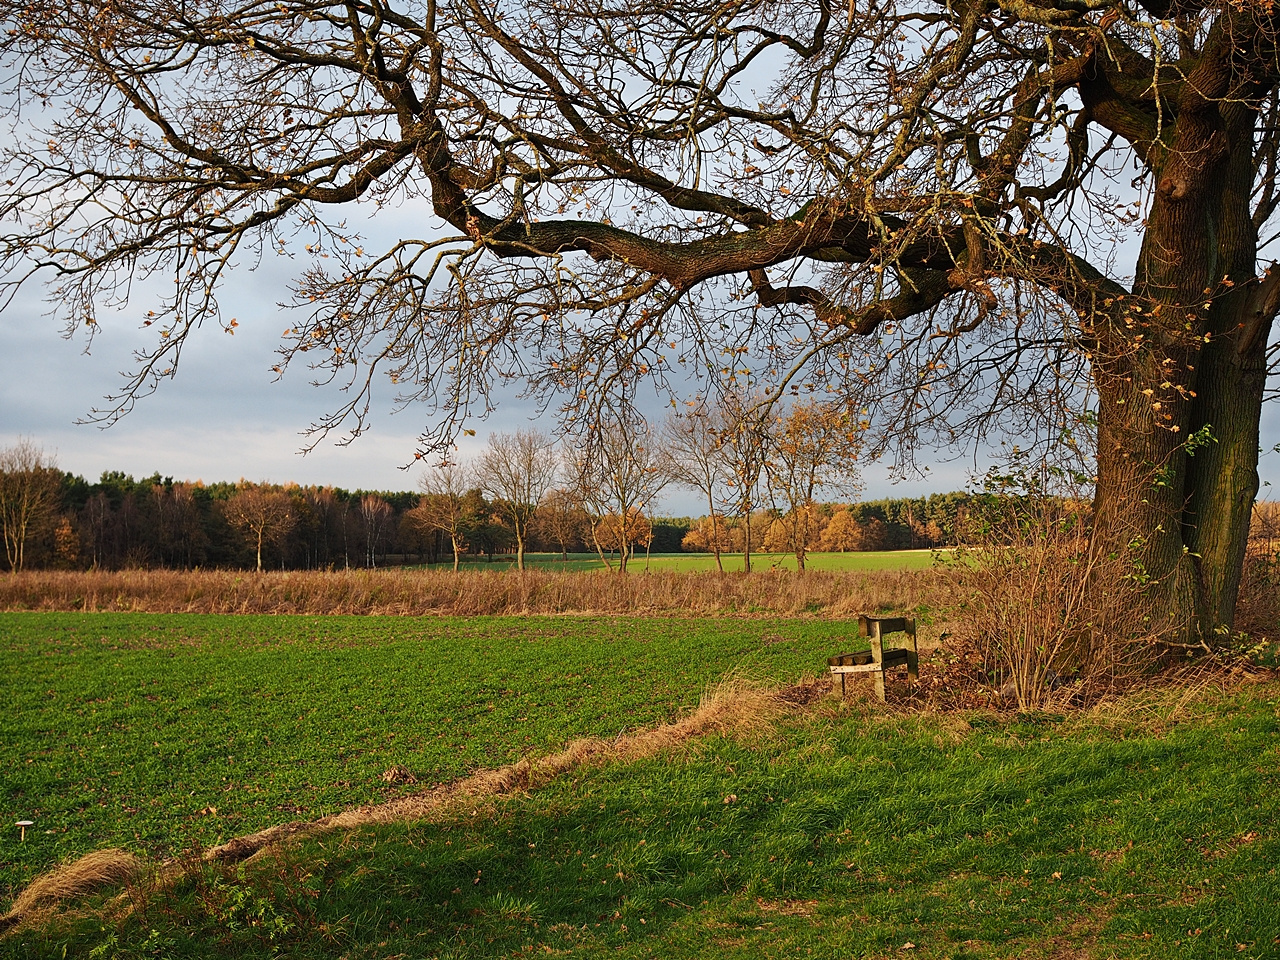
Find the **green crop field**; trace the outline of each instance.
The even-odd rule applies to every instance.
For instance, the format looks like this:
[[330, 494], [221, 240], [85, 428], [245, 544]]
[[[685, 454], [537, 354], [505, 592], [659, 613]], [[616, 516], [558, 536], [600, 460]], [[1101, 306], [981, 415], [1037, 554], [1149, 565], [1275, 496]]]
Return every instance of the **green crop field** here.
[[[0, 841], [0, 897], [59, 861], [102, 846], [123, 846], [156, 856], [210, 844], [281, 822], [315, 817], [558, 748], [576, 736], [605, 736], [665, 721], [696, 705], [705, 687], [731, 675], [781, 682], [815, 672], [853, 626], [818, 622], [596, 618], [422, 618], [0, 613], [0, 793], [8, 822], [35, 820], [23, 843], [12, 829]], [[379, 775], [400, 764], [417, 778], [417, 787], [384, 784]]]
[[712, 735], [688, 747], [635, 761], [576, 771], [527, 794], [459, 805], [428, 821], [393, 823], [310, 839], [239, 867], [204, 865], [160, 891], [135, 888], [130, 909], [76, 915], [0, 939], [0, 956], [18, 959], [81, 956], [112, 958], [476, 958], [547, 955], [598, 958], [924, 958], [938, 960], [1113, 957], [1134, 960], [1264, 959], [1280, 955], [1280, 841], [1279, 688], [1275, 681], [1229, 689], [1168, 689], [1073, 715], [906, 714], [826, 701], [743, 735]]
[[[949, 557], [951, 551], [913, 550], [831, 553], [809, 553], [805, 562], [808, 569], [833, 572], [929, 569], [940, 556]], [[655, 571], [704, 572], [715, 570], [714, 555], [697, 553], [656, 554], [646, 558], [641, 552], [629, 563], [628, 572], [641, 573], [647, 569]], [[525, 561], [531, 566], [547, 570], [592, 571], [604, 570], [606, 566], [596, 554], [570, 554], [567, 560], [556, 554], [528, 554]], [[754, 553], [752, 557], [753, 570], [796, 570], [796, 560], [793, 554], [767, 553]], [[466, 568], [504, 570], [514, 565], [514, 557], [500, 556], [491, 561], [470, 559]], [[741, 554], [726, 553], [721, 557], [725, 572], [740, 572], [744, 566]]]

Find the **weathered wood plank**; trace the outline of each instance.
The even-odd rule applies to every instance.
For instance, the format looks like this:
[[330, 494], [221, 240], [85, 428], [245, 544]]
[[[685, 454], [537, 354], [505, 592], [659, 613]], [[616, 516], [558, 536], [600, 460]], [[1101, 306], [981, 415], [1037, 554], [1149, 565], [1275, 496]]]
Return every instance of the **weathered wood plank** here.
[[870, 650], [839, 654], [828, 658], [828, 665], [832, 666], [852, 664], [867, 664], [872, 662], [873, 658], [872, 653]]
[[870, 637], [872, 634], [873, 624], [878, 624], [881, 637], [891, 633], [904, 632], [915, 635], [915, 620], [907, 618], [877, 618], [861, 616], [859, 620], [860, 627], [864, 635]]
[[829, 672], [833, 675], [842, 675], [849, 674], [882, 672], [882, 665], [873, 663], [867, 664], [860, 664], [838, 665], [829, 667]]

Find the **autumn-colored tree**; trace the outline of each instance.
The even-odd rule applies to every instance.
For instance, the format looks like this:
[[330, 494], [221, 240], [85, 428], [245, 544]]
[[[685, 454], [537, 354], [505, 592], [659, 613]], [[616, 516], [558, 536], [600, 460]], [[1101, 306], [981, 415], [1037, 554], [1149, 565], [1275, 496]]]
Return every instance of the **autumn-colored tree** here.
[[294, 527], [295, 517], [291, 498], [287, 493], [266, 484], [253, 484], [241, 480], [238, 491], [224, 503], [223, 509], [227, 520], [244, 535], [250, 547], [255, 550], [257, 571], [261, 572], [263, 568], [262, 559], [264, 545], [279, 545]]
[[619, 572], [625, 574], [632, 548], [652, 535], [644, 511], [669, 481], [668, 462], [659, 446], [659, 439], [635, 410], [625, 407], [608, 409], [574, 448], [569, 458], [572, 464], [575, 494], [593, 511], [592, 537], [605, 564], [604, 548], [619, 551]]
[[500, 513], [509, 525], [516, 544], [517, 569], [523, 571], [530, 524], [541, 500], [556, 482], [559, 467], [554, 440], [537, 430], [521, 430], [514, 433], [492, 433], [476, 464], [476, 476], [481, 488], [493, 498]]
[[[155, 297], [141, 309], [157, 338], [104, 416], [110, 419], [172, 373], [185, 340], [203, 326], [236, 327], [217, 299], [236, 263], [275, 254], [306, 259], [294, 287], [303, 315], [286, 330], [283, 361], [319, 367], [351, 388], [318, 428], [363, 427], [372, 388], [384, 372], [402, 400], [424, 399], [440, 414], [423, 445], [444, 444], [497, 383], [516, 378], [578, 422], [649, 376], [661, 383], [753, 377], [769, 397], [809, 391], [864, 398], [870, 431], [907, 461], [921, 440], [978, 441], [997, 430], [1097, 448], [1092, 550], [1133, 559], [1153, 631], [1188, 631], [1211, 643], [1231, 632], [1257, 478], [1260, 412], [1274, 364], [1280, 271], [1267, 268], [1280, 198], [1280, 8], [1269, 0], [1066, 0], [682, 3], [413, 0], [219, 0], [1, 0], [0, 68], [7, 111], [0, 259], [11, 284], [47, 274], [57, 319], [87, 335], [131, 297]], [[380, 250], [353, 234], [351, 216], [421, 199], [431, 204]]]
[[855, 464], [861, 444], [859, 432], [847, 412], [830, 405], [808, 402], [793, 404], [790, 409], [776, 416], [769, 431], [765, 466], [769, 492], [781, 509], [781, 521], [796, 557], [798, 571], [804, 572], [807, 552], [818, 535], [818, 516], [814, 508], [817, 492], [823, 488], [848, 492], [858, 487], [859, 481]]
[[13, 446], [0, 451], [0, 534], [3, 538], [6, 558], [10, 570], [15, 572], [22, 569], [26, 560], [29, 544], [52, 530], [60, 503], [62, 475], [53, 460], [31, 441], [23, 439]]
[[595, 541], [601, 549], [617, 553], [620, 563], [619, 570], [625, 572], [628, 560], [633, 556], [637, 547], [646, 547], [652, 542], [652, 526], [650, 521], [639, 508], [632, 508], [625, 514], [609, 513], [598, 518], [593, 528]]
[[418, 504], [406, 514], [407, 518], [421, 529], [438, 532], [449, 539], [453, 555], [453, 568], [455, 572], [459, 570], [461, 551], [478, 519], [474, 513], [475, 499], [466, 495], [475, 486], [472, 472], [460, 463], [444, 462], [429, 469], [421, 479], [419, 485], [423, 495]]
[[80, 555], [80, 538], [70, 518], [62, 515], [58, 520], [53, 533], [54, 559], [56, 566], [62, 569], [70, 569], [75, 567]]
[[[799, 566], [801, 553], [807, 559], [808, 553], [821, 549], [821, 536], [827, 521], [819, 504], [810, 502], [784, 514], [781, 510], [771, 511], [772, 516], [767, 526], [763, 544], [765, 551], [772, 553], [791, 553], [797, 556], [798, 570], [803, 571], [805, 567]], [[798, 538], [804, 538], [802, 543], [798, 543]], [[795, 516], [801, 512], [804, 516]]]
[[860, 550], [861, 527], [847, 508], [841, 508], [834, 512], [824, 528], [820, 538], [820, 549], [829, 552], [846, 552]]
[[[716, 515], [701, 518], [686, 534], [682, 540], [682, 549], [691, 552], [712, 552], [717, 554], [735, 549], [733, 533], [723, 517]], [[722, 571], [722, 567], [718, 562], [717, 567]]]

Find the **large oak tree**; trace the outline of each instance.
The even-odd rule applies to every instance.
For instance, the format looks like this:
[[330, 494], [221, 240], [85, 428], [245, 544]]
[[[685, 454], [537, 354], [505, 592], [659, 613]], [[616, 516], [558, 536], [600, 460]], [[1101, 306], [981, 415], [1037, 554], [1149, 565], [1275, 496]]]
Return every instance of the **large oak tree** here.
[[[423, 435], [424, 451], [508, 374], [578, 404], [634, 389], [638, 378], [741, 377], [774, 390], [858, 391], [870, 431], [905, 444], [1043, 428], [1080, 437], [1079, 411], [1096, 418], [1096, 519], [1104, 548], [1135, 554], [1155, 613], [1207, 629], [1231, 624], [1257, 473], [1258, 431], [1280, 275], [1259, 270], [1277, 201], [1277, 12], [1269, 0], [727, 0], [3, 0], [5, 101], [19, 134], [6, 156], [4, 259], [13, 279], [47, 272], [62, 319], [91, 333], [103, 308], [159, 289], [146, 317], [160, 335], [108, 415], [171, 373], [184, 340], [201, 321], [237, 322], [218, 313], [216, 295], [228, 272], [281, 251], [306, 258], [294, 291], [307, 316], [286, 334], [282, 362], [304, 357], [352, 385], [352, 402], [316, 425], [359, 428], [373, 381], [385, 371], [405, 397], [439, 404], [441, 432]], [[427, 201], [420, 228], [376, 249], [353, 234], [364, 210]]]

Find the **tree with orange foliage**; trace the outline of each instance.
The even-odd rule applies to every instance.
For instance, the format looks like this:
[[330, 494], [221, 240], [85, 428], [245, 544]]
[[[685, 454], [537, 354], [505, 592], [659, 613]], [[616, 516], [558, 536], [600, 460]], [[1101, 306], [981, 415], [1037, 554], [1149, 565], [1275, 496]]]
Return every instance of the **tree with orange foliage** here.
[[779, 521], [786, 527], [787, 537], [795, 554], [799, 571], [805, 571], [805, 559], [811, 542], [816, 536], [817, 515], [814, 508], [816, 492], [821, 488], [851, 491], [861, 485], [855, 464], [860, 448], [860, 438], [856, 425], [845, 410], [815, 401], [795, 404], [774, 419], [769, 432], [765, 465], [768, 489], [783, 513]]
[[861, 528], [848, 508], [842, 508], [835, 511], [823, 530], [820, 540], [820, 550], [832, 552], [856, 551], [860, 548]]

